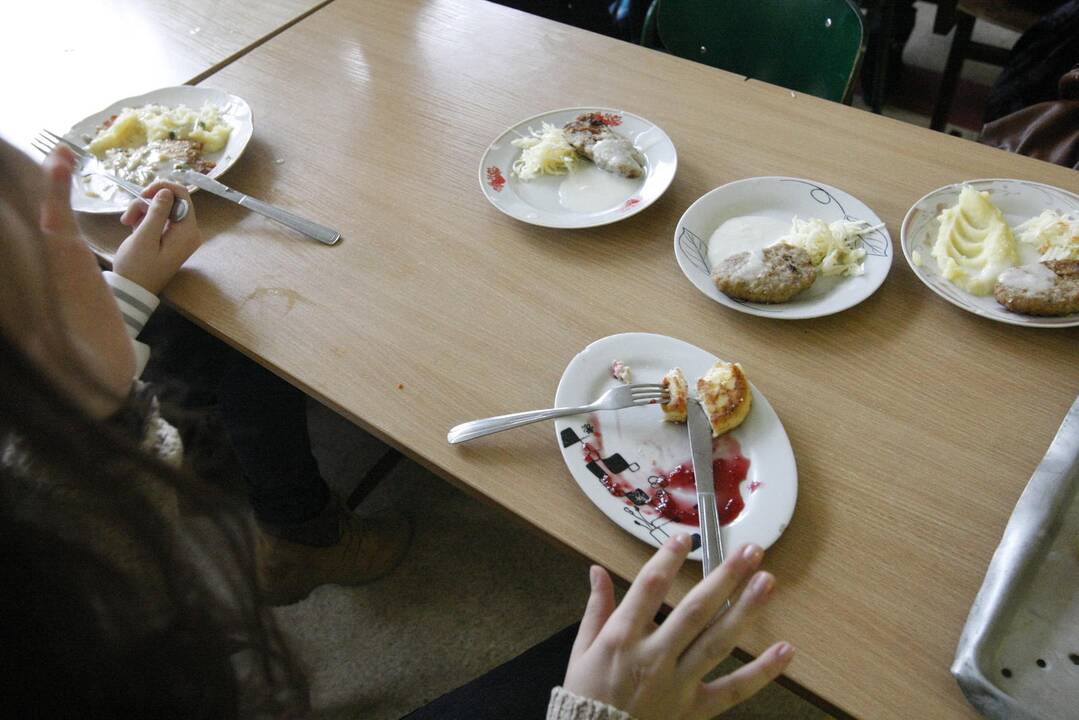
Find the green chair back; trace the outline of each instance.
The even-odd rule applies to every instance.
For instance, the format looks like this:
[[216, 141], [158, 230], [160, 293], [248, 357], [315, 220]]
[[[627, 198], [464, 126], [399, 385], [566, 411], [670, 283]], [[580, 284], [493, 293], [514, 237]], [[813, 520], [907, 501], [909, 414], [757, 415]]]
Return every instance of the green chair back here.
[[843, 101], [849, 98], [853, 79], [863, 51], [863, 31], [861, 13], [847, 0], [655, 0], [646, 18], [641, 44], [658, 44], [675, 55], [830, 100]]

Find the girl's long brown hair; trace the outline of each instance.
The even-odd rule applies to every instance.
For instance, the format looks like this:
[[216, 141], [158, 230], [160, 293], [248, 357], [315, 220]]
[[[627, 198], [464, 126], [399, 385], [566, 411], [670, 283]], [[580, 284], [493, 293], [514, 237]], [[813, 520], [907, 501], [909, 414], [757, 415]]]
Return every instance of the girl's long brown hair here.
[[[9, 687], [2, 704], [12, 717], [147, 718], [289, 717], [305, 713], [308, 690], [270, 614], [257, 595], [251, 527], [238, 501], [143, 451], [131, 437], [112, 424], [94, 420], [62, 394], [0, 324], [0, 667]], [[46, 323], [59, 321], [49, 306], [49, 289], [39, 284], [48, 261], [34, 232], [13, 232], [12, 227], [36, 228], [34, 166], [27, 158], [0, 141], [0, 257], [22, 258], [0, 269], [0, 282], [19, 289], [19, 301]]]

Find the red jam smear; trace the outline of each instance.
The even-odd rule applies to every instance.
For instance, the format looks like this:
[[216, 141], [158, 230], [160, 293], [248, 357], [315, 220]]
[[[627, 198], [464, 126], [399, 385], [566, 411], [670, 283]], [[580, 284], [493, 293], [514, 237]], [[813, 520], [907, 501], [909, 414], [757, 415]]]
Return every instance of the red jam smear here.
[[[676, 522], [699, 527], [699, 512], [696, 502], [696, 490], [695, 477], [691, 463], [683, 463], [674, 468], [670, 474], [662, 475], [657, 483], [650, 504], [660, 515]], [[721, 525], [729, 525], [744, 511], [745, 503], [739, 491], [739, 484], [744, 481], [748, 473], [750, 461], [739, 452], [712, 460], [717, 508]], [[670, 492], [677, 489], [683, 489], [692, 493], [692, 503], [680, 498], [686, 495]]]
[[[654, 474], [659, 478], [654, 485], [640, 488], [649, 498], [647, 505], [664, 518], [687, 525], [699, 527], [699, 512], [696, 500], [696, 486], [692, 463], [688, 461], [677, 466], [669, 473], [657, 469]], [[721, 525], [728, 525], [738, 517], [745, 508], [745, 504], [738, 486], [746, 479], [751, 461], [741, 454], [739, 443], [733, 437], [725, 436], [713, 440], [713, 470], [717, 508]], [[581, 442], [585, 462], [602, 462], [604, 456], [603, 435], [596, 415], [590, 415], [587, 419], [593, 430], [591, 442]], [[600, 481], [612, 496], [623, 498], [637, 488], [620, 474], [609, 473]], [[761, 485], [758, 481], [750, 484], [750, 493]]]
[[500, 192], [506, 184], [506, 180], [501, 171], [497, 166], [491, 166], [486, 169], [487, 180], [491, 188], [496, 192]]

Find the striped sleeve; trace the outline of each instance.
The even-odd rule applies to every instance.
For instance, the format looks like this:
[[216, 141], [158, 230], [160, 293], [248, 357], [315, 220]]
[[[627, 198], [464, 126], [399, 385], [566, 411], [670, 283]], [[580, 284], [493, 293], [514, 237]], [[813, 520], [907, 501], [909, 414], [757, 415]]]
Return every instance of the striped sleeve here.
[[103, 274], [119, 306], [128, 336], [131, 338], [136, 358], [136, 378], [140, 376], [149, 358], [150, 352], [149, 347], [136, 339], [159, 303], [159, 298], [128, 278], [106, 270]]

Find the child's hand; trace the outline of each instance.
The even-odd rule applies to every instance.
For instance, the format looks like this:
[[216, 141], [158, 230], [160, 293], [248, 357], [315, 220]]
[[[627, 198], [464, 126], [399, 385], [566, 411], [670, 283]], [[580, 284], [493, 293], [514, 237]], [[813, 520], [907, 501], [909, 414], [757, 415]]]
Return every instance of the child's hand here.
[[[143, 190], [143, 196], [152, 199], [149, 205], [137, 199], [133, 200], [121, 218], [121, 223], [134, 229], [131, 235], [121, 244], [114, 257], [113, 266], [114, 272], [136, 283], [155, 295], [159, 294], [182, 265], [199, 246], [202, 241], [190, 195], [185, 187], [173, 182], [158, 180]], [[177, 224], [168, 219], [175, 197], [187, 200], [190, 206], [187, 216]]]
[[[770, 573], [756, 571], [764, 552], [753, 544], [739, 548], [716, 570], [695, 586], [659, 627], [652, 621], [689, 551], [690, 537], [682, 535], [669, 539], [640, 572], [620, 605], [616, 608], [610, 576], [597, 565], [591, 569], [592, 590], [571, 655], [564, 684], [565, 689], [580, 696], [604, 702], [642, 720], [683, 720], [712, 718], [756, 693], [786, 668], [794, 653], [788, 643], [777, 643], [748, 664], [733, 673], [704, 684], [701, 679], [732, 651], [742, 630], [768, 600], [775, 585]], [[733, 605], [720, 615], [729, 596]]]
[[[12, 314], [4, 332], [42, 369], [66, 396], [96, 418], [106, 418], [120, 407], [130, 391], [135, 369], [135, 356], [115, 299], [103, 279], [98, 263], [78, 229], [70, 204], [71, 184], [76, 157], [62, 144], [47, 156], [39, 170], [25, 157], [18, 158], [29, 167], [16, 169], [15, 183], [38, 190], [26, 203], [39, 202], [40, 247], [20, 241], [21, 223], [5, 220], [4, 233], [11, 233], [13, 244], [4, 243], [6, 250], [16, 250], [14, 257], [5, 257], [4, 276], [0, 296], [20, 311]], [[41, 256], [20, 257], [20, 245], [40, 252]], [[33, 172], [40, 173], [37, 183], [29, 184]]]

